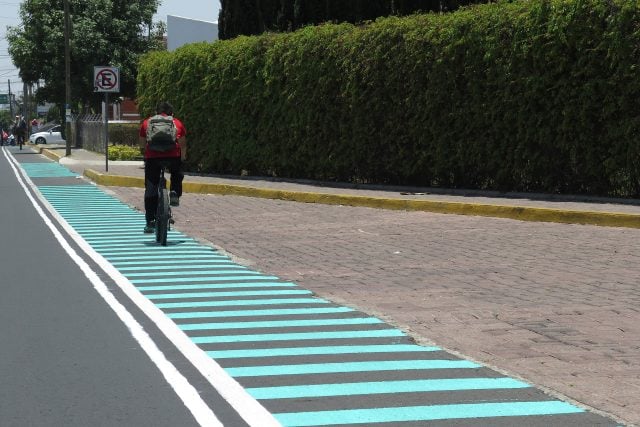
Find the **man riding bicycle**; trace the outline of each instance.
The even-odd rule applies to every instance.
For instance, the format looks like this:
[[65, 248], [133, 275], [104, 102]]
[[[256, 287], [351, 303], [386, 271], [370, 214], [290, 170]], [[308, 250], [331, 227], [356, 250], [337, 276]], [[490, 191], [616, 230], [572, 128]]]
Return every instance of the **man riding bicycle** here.
[[155, 228], [155, 218], [158, 202], [158, 185], [163, 164], [167, 164], [171, 176], [170, 206], [179, 206], [179, 198], [182, 194], [182, 183], [184, 176], [182, 169], [182, 161], [186, 159], [186, 129], [181, 121], [173, 116], [173, 107], [167, 102], [160, 102], [157, 106], [155, 115], [145, 119], [141, 125], [139, 133], [141, 142], [145, 147], [145, 191], [144, 200], [146, 224], [143, 233], [153, 233]]

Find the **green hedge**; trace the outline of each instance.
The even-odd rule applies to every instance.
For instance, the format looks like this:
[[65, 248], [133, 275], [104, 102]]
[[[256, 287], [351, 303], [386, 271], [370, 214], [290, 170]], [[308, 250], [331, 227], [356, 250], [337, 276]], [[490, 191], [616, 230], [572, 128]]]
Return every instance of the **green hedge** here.
[[142, 159], [143, 155], [141, 148], [137, 146], [125, 145], [110, 145], [108, 152], [108, 159], [113, 161], [116, 160], [125, 160], [129, 161]]
[[170, 99], [188, 128], [190, 167], [200, 172], [269, 174], [274, 176], [362, 182], [488, 189], [635, 196], [640, 194], [639, 102], [640, 98], [640, 9], [636, 0], [604, 2], [595, 0], [535, 0], [524, 2], [501, 2], [467, 8], [453, 13], [384, 18], [366, 26], [324, 25], [305, 28], [295, 32], [188, 45], [174, 52], [151, 53], [142, 59], [138, 76], [139, 106], [148, 114], [159, 99]]
[[111, 143], [120, 145], [133, 146], [139, 146], [139, 123], [109, 123], [109, 139]]

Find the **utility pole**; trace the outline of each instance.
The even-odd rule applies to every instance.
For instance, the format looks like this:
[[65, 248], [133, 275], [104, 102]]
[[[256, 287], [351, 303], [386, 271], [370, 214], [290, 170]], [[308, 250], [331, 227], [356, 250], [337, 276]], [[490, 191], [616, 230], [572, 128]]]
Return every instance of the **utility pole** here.
[[13, 112], [13, 105], [11, 91], [11, 87], [10, 80], [8, 80], [8, 94], [9, 100], [10, 116], [12, 121], [14, 119]]
[[24, 80], [23, 83], [23, 103], [22, 108], [20, 114], [25, 117], [27, 116], [26, 109], [27, 111], [27, 100], [28, 102], [27, 93], [27, 84]]
[[25, 141], [28, 140], [30, 133], [30, 119], [31, 121], [30, 112], [30, 100], [28, 91], [28, 87], [27, 83], [23, 81], [23, 109], [22, 116], [26, 123], [27, 127], [25, 131], [28, 135], [25, 135]]
[[69, 0], [64, 0], [64, 25], [65, 47], [65, 120], [66, 124], [65, 128], [66, 146], [66, 156], [71, 156], [71, 92], [70, 69], [70, 23]]

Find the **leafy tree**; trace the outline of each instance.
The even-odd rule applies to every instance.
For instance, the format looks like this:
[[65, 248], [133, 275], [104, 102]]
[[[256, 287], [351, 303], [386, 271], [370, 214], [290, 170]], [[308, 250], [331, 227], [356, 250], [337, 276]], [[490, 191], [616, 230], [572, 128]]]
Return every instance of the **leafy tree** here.
[[[103, 65], [120, 67], [120, 93], [125, 96], [134, 96], [138, 59], [139, 55], [158, 46], [156, 32], [164, 30], [162, 26], [154, 26], [151, 20], [161, 0], [69, 0], [72, 29], [70, 38], [72, 89], [72, 98], [75, 104], [97, 106], [102, 97], [94, 92], [93, 67]], [[45, 82], [36, 93], [38, 101], [48, 101], [64, 104], [65, 94], [64, 17], [63, 0], [24, 0], [20, 6], [20, 25], [8, 28], [7, 36], [11, 58], [20, 71], [20, 76], [26, 83]]]
[[241, 35], [259, 34], [267, 30], [274, 31], [291, 31], [306, 25], [328, 22], [347, 22], [356, 23], [390, 15], [407, 15], [418, 12], [443, 11], [454, 10], [463, 5], [486, 2], [486, 0], [326, 0], [221, 0], [221, 6], [219, 18], [219, 39], [228, 39]]
[[0, 128], [5, 129], [6, 129], [10, 126], [14, 119], [14, 118], [9, 110], [3, 110], [1, 111], [0, 112]]

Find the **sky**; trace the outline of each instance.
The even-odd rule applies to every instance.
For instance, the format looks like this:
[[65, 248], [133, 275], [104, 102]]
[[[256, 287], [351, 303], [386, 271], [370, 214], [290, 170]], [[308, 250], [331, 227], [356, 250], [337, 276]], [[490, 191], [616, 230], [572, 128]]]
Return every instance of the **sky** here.
[[[8, 44], [6, 38], [6, 26], [19, 26], [19, 6], [22, 1], [16, 0], [0, 0], [0, 93], [7, 93], [10, 84], [12, 93], [16, 93], [18, 97], [21, 95], [23, 86], [19, 76], [18, 71], [13, 64], [8, 53]], [[154, 21], [167, 21], [166, 15], [173, 15], [213, 22], [217, 22], [220, 6], [219, 0], [163, 0], [154, 18]]]

